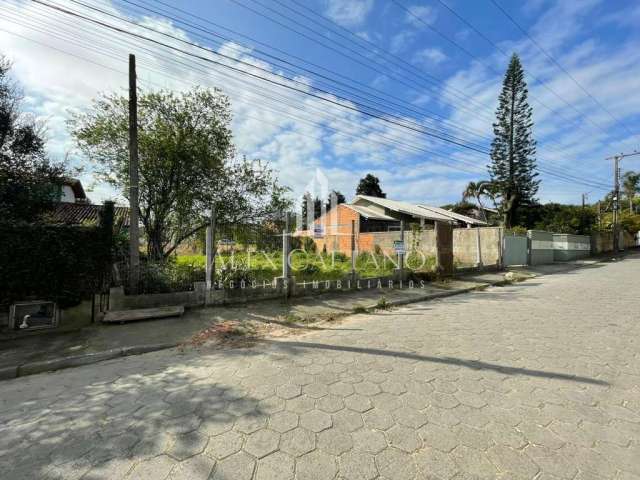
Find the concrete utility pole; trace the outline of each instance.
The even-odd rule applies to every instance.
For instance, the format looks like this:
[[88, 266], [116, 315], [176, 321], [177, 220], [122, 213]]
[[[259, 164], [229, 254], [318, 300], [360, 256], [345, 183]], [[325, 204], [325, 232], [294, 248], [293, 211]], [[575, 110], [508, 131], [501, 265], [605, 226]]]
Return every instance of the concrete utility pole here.
[[613, 248], [614, 252], [618, 252], [620, 247], [619, 242], [619, 214], [620, 206], [619, 208], [620, 186], [620, 175], [619, 162], [624, 158], [632, 156], [640, 155], [640, 152], [634, 151], [633, 153], [627, 154], [622, 153], [606, 159], [614, 161], [614, 181], [613, 204]]
[[131, 293], [137, 293], [139, 277], [139, 188], [138, 165], [138, 131], [137, 108], [137, 85], [135, 56], [130, 53], [129, 58], [129, 174], [129, 200], [130, 204], [129, 247], [129, 285]]

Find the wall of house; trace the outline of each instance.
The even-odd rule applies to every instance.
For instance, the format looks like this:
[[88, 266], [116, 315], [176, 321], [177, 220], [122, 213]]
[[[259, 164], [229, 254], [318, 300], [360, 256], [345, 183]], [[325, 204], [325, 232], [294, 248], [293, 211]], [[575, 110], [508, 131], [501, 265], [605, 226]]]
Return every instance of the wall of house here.
[[[327, 213], [322, 217], [315, 219], [314, 226], [322, 226], [324, 230], [324, 236], [321, 238], [314, 238], [316, 246], [318, 252], [322, 252], [325, 247], [327, 252], [341, 252], [345, 254], [350, 254], [351, 250], [351, 244], [352, 222], [354, 222], [356, 235], [358, 231], [360, 218], [359, 214], [347, 206], [341, 204]], [[303, 232], [304, 236], [314, 236], [312, 231]]]
[[61, 191], [60, 201], [62, 202], [75, 203], [75, 194], [71, 186], [67, 185], [63, 185]]

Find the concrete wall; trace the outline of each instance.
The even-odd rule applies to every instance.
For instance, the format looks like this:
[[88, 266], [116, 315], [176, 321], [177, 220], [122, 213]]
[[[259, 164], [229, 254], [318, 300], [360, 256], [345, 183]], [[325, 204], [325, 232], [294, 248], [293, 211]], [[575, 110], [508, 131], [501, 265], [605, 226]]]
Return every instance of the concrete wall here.
[[587, 257], [591, 254], [591, 237], [578, 235], [566, 234], [553, 234], [554, 261], [569, 261]]
[[554, 259], [553, 236], [553, 233], [544, 231], [534, 230], [528, 230], [529, 246], [529, 265], [537, 265], [553, 263]]
[[[393, 243], [395, 241], [400, 240], [400, 231], [393, 231], [391, 232], [380, 232], [360, 233], [358, 240], [359, 248], [361, 252], [370, 252], [375, 250], [376, 245], [380, 247], [384, 253], [391, 256], [395, 255]], [[404, 240], [407, 251], [415, 250], [422, 252], [427, 256], [435, 256], [436, 252], [435, 234], [435, 230], [425, 230], [415, 233], [412, 231], [405, 231]]]
[[484, 227], [480, 228], [459, 228], [453, 230], [453, 247], [454, 261], [459, 264], [464, 265], [477, 265], [477, 256], [478, 233], [480, 236], [480, 246], [482, 265], [496, 265], [500, 262], [501, 248], [501, 229], [498, 227]]

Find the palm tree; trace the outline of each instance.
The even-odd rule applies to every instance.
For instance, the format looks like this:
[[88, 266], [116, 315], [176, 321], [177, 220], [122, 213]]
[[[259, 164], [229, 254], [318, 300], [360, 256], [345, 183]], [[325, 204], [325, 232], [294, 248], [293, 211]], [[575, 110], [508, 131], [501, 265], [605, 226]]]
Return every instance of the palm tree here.
[[471, 198], [475, 199], [478, 205], [485, 223], [488, 223], [486, 212], [481, 199], [483, 195], [487, 196], [493, 199], [493, 193], [494, 185], [488, 181], [481, 180], [477, 182], [470, 181], [462, 194], [462, 200], [465, 201]]
[[633, 200], [638, 190], [640, 182], [640, 173], [632, 171], [627, 171], [623, 177], [623, 188], [626, 196], [629, 202], [629, 210], [632, 214], [633, 210]]

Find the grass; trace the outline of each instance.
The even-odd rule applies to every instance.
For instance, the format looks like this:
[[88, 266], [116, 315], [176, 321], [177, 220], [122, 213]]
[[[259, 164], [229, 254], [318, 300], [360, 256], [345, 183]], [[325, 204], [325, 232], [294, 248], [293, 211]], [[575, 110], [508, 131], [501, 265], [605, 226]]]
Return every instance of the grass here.
[[[291, 271], [298, 281], [335, 280], [343, 278], [351, 272], [351, 260], [348, 256], [338, 253], [311, 253], [296, 251], [291, 256]], [[252, 273], [253, 279], [260, 283], [264, 281], [271, 282], [273, 278], [281, 275], [282, 269], [282, 257], [280, 252], [234, 252], [233, 254], [227, 253], [219, 254], [216, 258], [216, 270], [225, 265], [237, 265], [248, 266]], [[391, 275], [395, 268], [395, 258], [368, 252], [363, 252], [356, 258], [356, 270], [361, 278], [367, 278]], [[436, 260], [432, 257], [423, 257], [412, 253], [406, 260], [406, 266], [416, 271], [433, 271]], [[205, 269], [205, 255], [183, 255], [176, 258], [176, 264]]]

